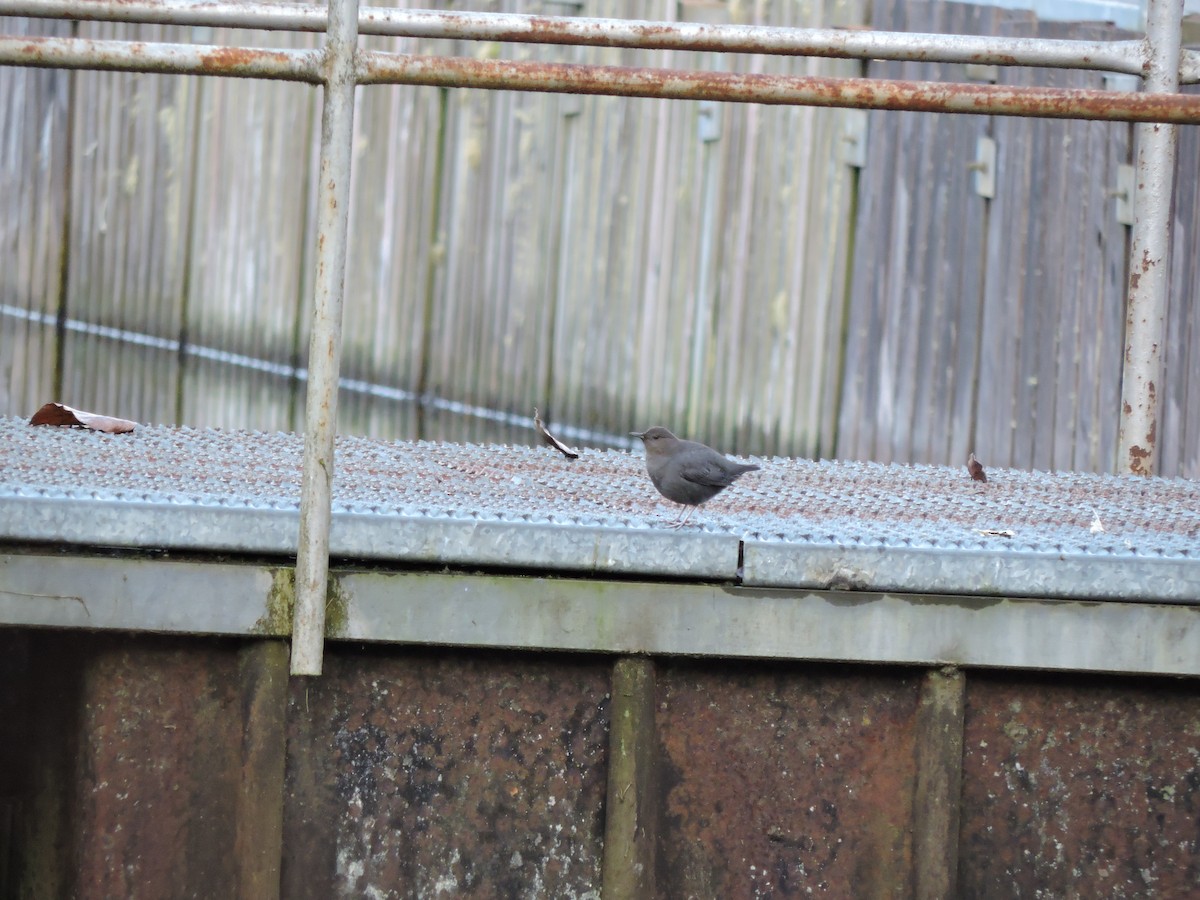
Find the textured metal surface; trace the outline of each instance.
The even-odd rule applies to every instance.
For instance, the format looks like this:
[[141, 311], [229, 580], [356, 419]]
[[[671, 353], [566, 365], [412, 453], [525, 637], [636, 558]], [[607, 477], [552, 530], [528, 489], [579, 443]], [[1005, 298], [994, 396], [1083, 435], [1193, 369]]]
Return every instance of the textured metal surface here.
[[973, 674], [968, 677], [964, 739], [959, 895], [965, 897], [1196, 897], [1200, 891], [1200, 851], [1197, 844], [1197, 804], [1200, 800], [1200, 717], [1194, 685], [1172, 681], [1132, 682], [1113, 679], [1070, 679]]
[[659, 667], [660, 781], [664, 792], [659, 884], [678, 897], [782, 897], [799, 896], [900, 897], [909, 895], [917, 679], [892, 670], [745, 666], [716, 671], [685, 662]]
[[[339, 438], [331, 552], [339, 557], [382, 558], [439, 564], [525, 567], [733, 580], [737, 564], [738, 540], [721, 508], [738, 494], [735, 487], [703, 510], [705, 519], [726, 525], [720, 532], [693, 533], [687, 541], [653, 524], [673, 519], [675, 509], [656, 495], [636, 458], [622, 453], [589, 453], [573, 463], [552, 450], [420, 443], [392, 444], [353, 438]], [[109, 546], [176, 548], [295, 554], [302, 441], [297, 436], [142, 427], [120, 445], [88, 432], [31, 428], [19, 419], [0, 420], [0, 538]]]
[[[1200, 484], [1187, 480], [990, 470], [988, 484], [973, 482], [964, 468], [771, 459], [704, 507], [678, 532], [667, 529], [676, 509], [653, 491], [640, 458], [625, 452], [587, 450], [574, 462], [547, 448], [380, 442], [360, 438], [339, 438], [331, 551], [336, 557], [390, 559], [408, 562], [641, 575], [687, 580], [736, 580], [739, 546], [744, 546], [744, 583], [762, 586], [1181, 601], [1200, 600]], [[28, 426], [22, 419], [0, 418], [0, 540], [283, 554], [295, 553], [301, 446], [298, 436], [153, 427], [118, 436]]]
[[283, 897], [470, 896], [597, 898], [600, 868], [607, 751], [609, 665], [606, 661], [423, 652], [382, 652], [330, 646], [324, 676], [310, 683], [294, 680], [291, 700], [284, 844], [288, 854], [281, 893]]

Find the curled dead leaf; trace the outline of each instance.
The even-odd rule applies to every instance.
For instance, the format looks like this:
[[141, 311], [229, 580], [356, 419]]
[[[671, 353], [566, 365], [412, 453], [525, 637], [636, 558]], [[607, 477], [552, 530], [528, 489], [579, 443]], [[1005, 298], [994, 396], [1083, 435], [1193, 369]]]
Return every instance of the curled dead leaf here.
[[38, 410], [29, 421], [31, 426], [48, 426], [79, 427], [111, 434], [127, 433], [134, 430], [136, 423], [129, 420], [101, 415], [75, 409], [60, 403], [47, 403]]
[[546, 444], [556, 449], [569, 459], [577, 459], [579, 455], [578, 451], [564, 444], [552, 435], [545, 426], [540, 416], [537, 408], [535, 406], [534, 411], [534, 424]]
[[973, 480], [986, 483], [988, 481], [983, 465], [978, 461], [973, 452], [968, 455], [967, 465], [967, 469]]

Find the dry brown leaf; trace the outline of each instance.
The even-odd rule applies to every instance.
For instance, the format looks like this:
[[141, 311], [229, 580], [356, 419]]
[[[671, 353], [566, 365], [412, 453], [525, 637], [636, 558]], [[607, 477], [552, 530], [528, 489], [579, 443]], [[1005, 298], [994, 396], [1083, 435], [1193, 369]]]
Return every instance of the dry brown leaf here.
[[134, 430], [136, 423], [129, 420], [101, 415], [75, 409], [60, 403], [47, 403], [36, 412], [30, 420], [30, 426], [52, 426], [79, 427], [111, 434], [127, 433]]
[[579, 457], [578, 451], [565, 445], [551, 434], [545, 426], [540, 416], [537, 408], [535, 406], [534, 413], [534, 423], [546, 444], [556, 449], [569, 459], [575, 459]]
[[968, 456], [967, 468], [973, 480], [986, 483], [988, 480], [983, 466], [976, 458], [972, 451]]

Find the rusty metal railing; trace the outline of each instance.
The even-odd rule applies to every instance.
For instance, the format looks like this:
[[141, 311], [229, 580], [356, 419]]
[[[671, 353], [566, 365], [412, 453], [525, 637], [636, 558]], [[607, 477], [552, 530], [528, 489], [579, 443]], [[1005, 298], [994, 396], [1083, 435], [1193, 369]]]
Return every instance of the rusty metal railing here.
[[[403, 84], [998, 115], [1138, 121], [1137, 172], [1119, 450], [1121, 467], [1151, 475], [1157, 468], [1155, 441], [1166, 319], [1167, 264], [1178, 124], [1200, 124], [1200, 97], [1178, 94], [1178, 85], [1200, 82], [1200, 54], [1180, 47], [1183, 0], [1149, 0], [1146, 36], [1142, 40], [1102, 42], [709, 25], [477, 13], [446, 13], [383, 8], [359, 8], [357, 0], [330, 0], [328, 8], [220, 0], [0, 0], [0, 15], [323, 32], [327, 41], [321, 50], [282, 50], [70, 38], [0, 37], [0, 64], [291, 80], [324, 85], [316, 272], [291, 667], [292, 674], [320, 674], [328, 574], [328, 541], [345, 262], [354, 93], [359, 84]], [[402, 55], [358, 48], [358, 34], [830, 57], [1075, 68], [1143, 76], [1142, 93], [730, 73]]]

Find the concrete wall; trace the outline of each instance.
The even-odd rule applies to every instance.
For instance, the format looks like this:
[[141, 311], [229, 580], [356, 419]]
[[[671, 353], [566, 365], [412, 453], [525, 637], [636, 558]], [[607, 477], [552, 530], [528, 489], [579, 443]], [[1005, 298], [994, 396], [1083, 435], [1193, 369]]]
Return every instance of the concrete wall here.
[[1200, 889], [1200, 687], [1192, 680], [725, 660], [655, 659], [334, 643], [321, 679], [287, 681], [287, 645], [277, 641], [8, 629], [1, 631], [0, 894], [5, 897], [599, 897], [837, 897], [1185, 896]]

